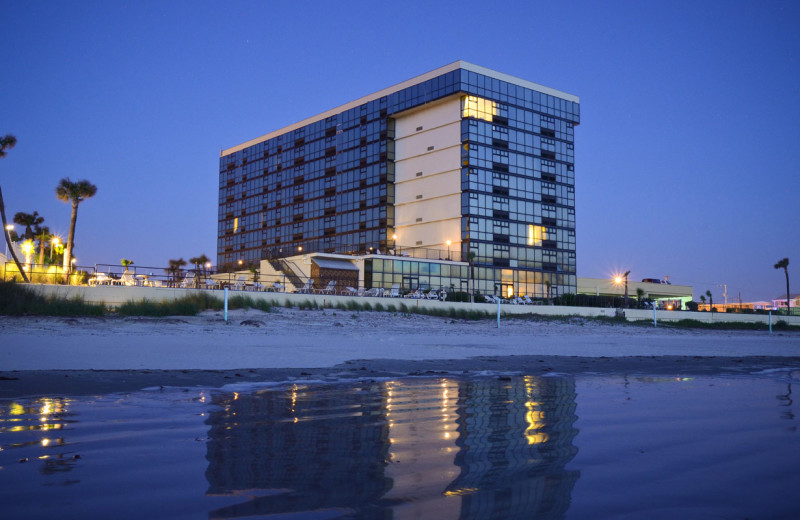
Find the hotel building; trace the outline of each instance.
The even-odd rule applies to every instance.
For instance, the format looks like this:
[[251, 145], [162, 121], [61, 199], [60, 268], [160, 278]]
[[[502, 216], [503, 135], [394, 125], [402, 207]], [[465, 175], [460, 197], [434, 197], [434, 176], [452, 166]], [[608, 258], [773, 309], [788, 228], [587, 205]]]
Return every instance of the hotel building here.
[[543, 296], [576, 293], [574, 127], [579, 124], [579, 97], [462, 61], [456, 62], [220, 152], [217, 265], [228, 271], [256, 267], [264, 277], [282, 275], [297, 287], [304, 278], [315, 278], [318, 286], [335, 275], [344, 278], [338, 286], [355, 284], [363, 288], [400, 286], [406, 290], [434, 288], [489, 294]]

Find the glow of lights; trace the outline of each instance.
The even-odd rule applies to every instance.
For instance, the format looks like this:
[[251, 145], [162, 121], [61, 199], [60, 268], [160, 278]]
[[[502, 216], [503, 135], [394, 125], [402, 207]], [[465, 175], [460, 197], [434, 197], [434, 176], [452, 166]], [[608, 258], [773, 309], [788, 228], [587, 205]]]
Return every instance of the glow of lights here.
[[238, 233], [239, 229], [239, 218], [237, 217], [235, 217], [233, 223], [233, 233]]
[[301, 252], [302, 252], [303, 248], [302, 246], [298, 246], [298, 251]]
[[614, 277], [614, 281], [617, 285], [618, 284], [622, 283], [622, 278], [620, 276], [616, 276]]
[[462, 496], [472, 494], [478, 491], [478, 488], [462, 488], [457, 490], [447, 491], [444, 492], [444, 496]]
[[543, 240], [547, 240], [547, 228], [543, 226], [533, 225], [528, 225], [528, 237], [527, 244], [530, 246], [541, 246]]
[[239, 397], [239, 393], [237, 392], [232, 393], [234, 394], [234, 400], [238, 400]]
[[243, 265], [243, 260], [241, 259], [239, 259], [238, 262], [239, 265]]
[[51, 442], [50, 439], [46, 438], [44, 438], [41, 440], [41, 444], [43, 447], [47, 447], [50, 443]]
[[5, 226], [5, 228], [6, 230], [11, 231], [14, 229], [14, 225], [13, 224], [9, 224]]
[[513, 292], [514, 294], [513, 288], [512, 286], [508, 286], [507, 291], [507, 298], [509, 298], [513, 297]]
[[29, 240], [25, 240], [21, 245], [21, 249], [26, 256], [26, 263], [30, 263], [30, 257], [34, 249], [33, 241]]
[[464, 96], [462, 99], [462, 117], [467, 118], [471, 117], [488, 121], [493, 121], [493, 117], [498, 115], [497, 104], [496, 102], [475, 96]]

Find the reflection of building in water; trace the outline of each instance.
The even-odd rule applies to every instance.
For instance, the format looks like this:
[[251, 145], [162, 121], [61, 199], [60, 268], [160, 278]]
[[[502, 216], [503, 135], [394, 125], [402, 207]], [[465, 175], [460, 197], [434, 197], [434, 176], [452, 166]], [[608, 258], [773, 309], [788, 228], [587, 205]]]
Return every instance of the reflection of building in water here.
[[[442, 500], [442, 493], [450, 482], [458, 476], [459, 468], [453, 463], [457, 452], [458, 424], [459, 380], [444, 379], [437, 381], [412, 381], [387, 383], [387, 417], [389, 424], [389, 438], [391, 445], [389, 456], [391, 463], [385, 471], [393, 482], [393, 487], [384, 498], [395, 504], [392, 518], [434, 518], [442, 520], [459, 518], [460, 504], [455, 500]], [[436, 500], [425, 500], [432, 495]]]
[[213, 402], [221, 408], [211, 413], [207, 423], [211, 426], [207, 451], [208, 466], [206, 476], [210, 484], [208, 494], [229, 494], [266, 495], [210, 513], [212, 518], [226, 518], [357, 506], [378, 500], [392, 485], [384, 476], [388, 446], [388, 431], [381, 385], [374, 383], [358, 387], [338, 387], [336, 391], [313, 390], [295, 387], [283, 392], [267, 392], [259, 394], [222, 394], [215, 397]]
[[527, 377], [508, 380], [408, 380], [335, 387], [298, 388], [247, 395], [217, 395], [213, 401], [221, 408], [211, 414], [207, 452], [209, 495], [248, 495], [242, 503], [211, 512], [212, 519], [274, 514], [344, 508], [369, 518], [561, 518], [569, 506], [571, 491], [580, 474], [564, 467], [575, 456], [575, 388], [572, 379]]
[[578, 432], [574, 427], [576, 406], [574, 380], [560, 377], [541, 378], [529, 377], [515, 378], [504, 385], [490, 380], [465, 381], [461, 386], [458, 411], [458, 453], [454, 461], [461, 469], [461, 474], [448, 486], [446, 494], [462, 496], [461, 518], [489, 517], [492, 512], [506, 518], [528, 518], [547, 519], [563, 517], [569, 506], [572, 489], [579, 476], [579, 472], [565, 470], [565, 465], [578, 453], [573, 441]]

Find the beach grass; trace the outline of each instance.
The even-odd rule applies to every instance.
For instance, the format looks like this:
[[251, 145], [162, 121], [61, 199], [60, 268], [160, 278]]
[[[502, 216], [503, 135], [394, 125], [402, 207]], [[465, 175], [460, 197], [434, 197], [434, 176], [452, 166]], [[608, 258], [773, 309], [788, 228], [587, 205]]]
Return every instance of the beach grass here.
[[[203, 292], [189, 294], [174, 300], [163, 300], [159, 302], [150, 300], [128, 301], [116, 308], [116, 314], [123, 316], [149, 316], [153, 317], [174, 316], [193, 316], [205, 310], [222, 310], [224, 306], [223, 300]], [[272, 308], [272, 304], [268, 302], [247, 296], [237, 295], [228, 299], [228, 309], [255, 309], [270, 312]]]
[[[658, 322], [658, 327], [686, 328], [691, 329], [724, 330], [744, 330], [765, 331], [769, 330], [769, 324], [761, 322], [704, 322], [697, 320], [687, 319], [672, 321], [662, 321]], [[788, 324], [785, 320], [778, 320], [772, 323], [772, 330], [783, 331], [800, 331], [800, 326]], [[652, 320], [641, 320], [631, 323], [645, 325], [652, 325]]]
[[0, 315], [22, 316], [27, 315], [52, 316], [102, 316], [107, 312], [103, 304], [88, 303], [79, 297], [69, 298], [45, 297], [37, 294], [23, 286], [13, 282], [0, 282]]
[[[0, 282], [0, 315], [22, 316], [27, 315], [52, 316], [100, 316], [109, 315], [163, 317], [168, 316], [194, 316], [205, 310], [223, 310], [223, 300], [206, 292], [192, 292], [179, 299], [156, 301], [150, 300], [128, 301], [114, 309], [108, 308], [102, 303], [87, 303], [81, 297], [71, 298], [45, 297], [16, 282]], [[340, 301], [326, 300], [322, 304], [310, 299], [294, 302], [287, 299], [283, 302], [283, 307], [304, 310], [333, 309], [356, 312], [384, 312], [407, 315], [415, 314], [471, 321], [495, 319], [495, 313], [482, 310], [432, 307], [409, 305], [404, 302], [383, 304], [350, 300]], [[652, 320], [627, 321], [623, 316], [606, 317], [600, 316], [592, 317], [573, 315], [548, 316], [537, 314], [511, 314], [501, 313], [501, 320], [531, 320], [547, 322], [580, 323], [603, 323], [611, 325], [652, 326]], [[674, 321], [659, 321], [658, 327], [716, 330], [743, 330], [764, 331], [769, 330], [769, 324], [758, 322], [706, 322], [690, 319]], [[244, 295], [233, 295], [228, 302], [228, 309], [254, 309], [270, 312], [280, 304]], [[800, 331], [800, 326], [790, 325], [785, 320], [776, 320], [772, 326], [775, 331]]]

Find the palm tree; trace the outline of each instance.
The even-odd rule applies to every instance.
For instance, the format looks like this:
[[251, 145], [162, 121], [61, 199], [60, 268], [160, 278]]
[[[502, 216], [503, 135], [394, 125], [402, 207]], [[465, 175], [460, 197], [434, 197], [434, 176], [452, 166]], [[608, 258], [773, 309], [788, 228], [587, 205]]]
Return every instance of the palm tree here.
[[713, 312], [713, 298], [712, 294], [710, 290], [707, 290], [706, 293], [707, 298], [708, 296], [709, 302], [709, 308], [710, 312]]
[[70, 202], [72, 207], [70, 225], [63, 263], [64, 272], [68, 274], [71, 267], [71, 263], [74, 244], [74, 237], [78, 206], [83, 201], [94, 196], [98, 188], [87, 180], [73, 182], [68, 178], [62, 178], [56, 189], [56, 194], [59, 200], [66, 202]]
[[706, 299], [705, 295], [700, 295], [699, 299], [700, 299], [702, 304], [705, 305], [706, 301]]
[[[9, 232], [7, 220], [5, 214], [5, 209], [2, 194], [2, 190], [0, 187], [0, 216], [2, 220], [3, 231], [7, 245], [18, 270], [22, 277], [24, 282], [30, 282], [17, 256], [13, 246]], [[14, 147], [17, 141], [15, 136], [8, 134], [0, 138], [0, 158], [6, 157], [6, 150]]]
[[173, 282], [177, 282], [180, 274], [181, 268], [187, 264], [183, 258], [176, 259], [178, 260], [172, 259], [169, 260], [169, 267], [165, 271], [170, 275]]
[[195, 266], [195, 270], [199, 273], [205, 274], [205, 264], [211, 260], [204, 254], [202, 255], [195, 257], [189, 259], [189, 263], [193, 264]]
[[205, 277], [205, 264], [211, 260], [204, 254], [194, 257], [189, 259], [189, 263], [193, 264], [195, 267], [195, 271], [197, 274], [195, 277], [195, 286], [198, 287], [200, 282], [200, 276]]
[[25, 239], [35, 239], [35, 234], [34, 229], [44, 222], [45, 219], [39, 215], [37, 211], [35, 211], [31, 214], [19, 212], [14, 215], [13, 222], [25, 227], [25, 231], [21, 237]]
[[39, 242], [40, 249], [39, 264], [44, 266], [44, 259], [45, 245], [46, 241], [50, 239], [51, 236], [50, 231], [48, 226], [43, 226], [41, 227], [37, 225], [34, 230], [34, 234], [36, 238]]
[[134, 261], [132, 260], [123, 258], [122, 260], [121, 258], [121, 264], [124, 268], [125, 271], [128, 271], [128, 268], [129, 266], [134, 264]]
[[789, 260], [788, 258], [784, 258], [774, 265], [774, 269], [784, 269], [785, 273], [786, 281], [787, 307], [787, 315], [789, 315], [791, 310], [790, 305], [790, 291], [788, 270]]

